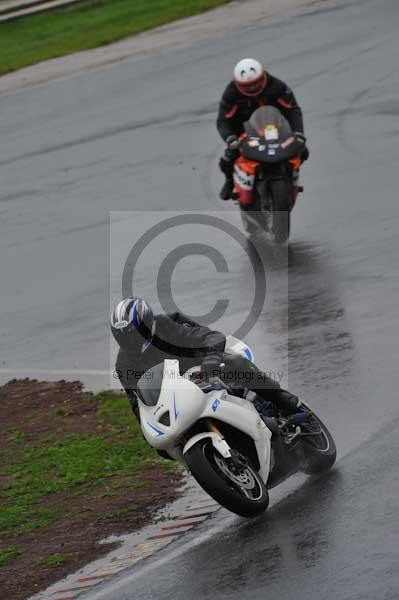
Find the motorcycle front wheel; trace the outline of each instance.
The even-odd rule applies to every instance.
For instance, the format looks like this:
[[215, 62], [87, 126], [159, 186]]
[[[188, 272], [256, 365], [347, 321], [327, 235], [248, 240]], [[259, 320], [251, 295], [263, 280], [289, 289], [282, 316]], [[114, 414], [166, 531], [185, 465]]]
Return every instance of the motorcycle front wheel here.
[[240, 210], [242, 223], [245, 231], [249, 236], [256, 236], [264, 233], [264, 229], [257, 223], [255, 221], [250, 215], [250, 211], [246, 210], [240, 206]]
[[269, 496], [265, 486], [258, 473], [248, 463], [238, 469], [231, 461], [222, 457], [214, 447], [210, 439], [206, 438], [201, 440], [188, 450], [184, 456], [188, 467], [193, 476], [205, 491], [220, 504], [235, 514], [245, 517], [253, 517], [267, 510], [269, 502]]
[[283, 244], [288, 240], [290, 233], [290, 210], [291, 188], [291, 183], [285, 178], [277, 178], [279, 179], [274, 179], [269, 182], [269, 193], [271, 194], [272, 216], [272, 226], [271, 228], [275, 244]]

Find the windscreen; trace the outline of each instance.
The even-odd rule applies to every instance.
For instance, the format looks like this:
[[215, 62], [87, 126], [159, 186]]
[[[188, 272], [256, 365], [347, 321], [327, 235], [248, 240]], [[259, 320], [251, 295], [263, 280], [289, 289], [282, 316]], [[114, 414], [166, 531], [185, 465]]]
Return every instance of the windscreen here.
[[137, 392], [141, 400], [148, 406], [156, 406], [160, 393], [163, 379], [164, 363], [160, 363], [147, 371], [142, 375], [137, 384]]
[[273, 127], [279, 132], [279, 138], [285, 138], [292, 134], [292, 130], [288, 122], [278, 109], [272, 106], [262, 106], [253, 113], [250, 119], [245, 125], [246, 132], [250, 134], [255, 134], [259, 136], [263, 136], [267, 128], [272, 131]]

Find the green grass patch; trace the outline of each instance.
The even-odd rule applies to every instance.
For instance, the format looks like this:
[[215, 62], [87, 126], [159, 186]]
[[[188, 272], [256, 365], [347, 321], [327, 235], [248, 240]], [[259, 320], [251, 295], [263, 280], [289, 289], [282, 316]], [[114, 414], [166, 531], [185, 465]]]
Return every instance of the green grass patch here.
[[132, 482], [126, 481], [117, 483], [112, 485], [112, 488], [116, 490], [121, 489], [126, 489], [131, 488], [135, 489], [148, 488], [152, 486], [151, 482], [147, 481], [143, 480], [145, 481], [138, 481]]
[[112, 519], [124, 517], [128, 515], [135, 510], [136, 510], [136, 506], [132, 506], [120, 509], [100, 515], [102, 519]]
[[16, 557], [21, 554], [21, 552], [17, 546], [10, 546], [0, 550], [0, 567], [6, 566], [8, 564]]
[[68, 561], [70, 557], [71, 556], [54, 555], [46, 558], [42, 559], [38, 562], [39, 565], [48, 566], [57, 566], [62, 564]]
[[[35, 440], [16, 445], [14, 451], [2, 454], [8, 458], [3, 464], [0, 492], [0, 537], [7, 537], [47, 526], [68, 512], [71, 499], [92, 494], [95, 487], [103, 497], [114, 495], [116, 488], [112, 488], [113, 478], [122, 489], [126, 479], [126, 485], [145, 486], [146, 482], [137, 482], [132, 484], [131, 478], [147, 465], [156, 459], [156, 453], [143, 439], [140, 427], [133, 416], [126, 396], [109, 393], [103, 393], [93, 397], [93, 417], [99, 425], [100, 434], [66, 434], [57, 439], [54, 435], [41, 436]], [[69, 491], [54, 508], [43, 507], [43, 501], [54, 495]], [[9, 443], [15, 444], [14, 437]]]
[[34, 530], [45, 527], [53, 523], [63, 515], [64, 511], [62, 507], [51, 509], [36, 507], [28, 502], [21, 500], [12, 505], [0, 507], [0, 537], [9, 537], [29, 533]]
[[7, 23], [0, 24], [0, 75], [47, 59], [108, 44], [120, 39], [178, 19], [199, 13], [226, 3], [232, 0], [84, 0], [76, 5], [66, 8]]
[[26, 440], [26, 433], [20, 430], [13, 430], [12, 434], [7, 438], [7, 441], [10, 442], [18, 442]]
[[54, 409], [54, 414], [57, 416], [65, 416], [66, 414], [66, 410], [61, 407]]
[[100, 498], [115, 497], [119, 495], [116, 492], [108, 491], [107, 491], [102, 493], [97, 496]]

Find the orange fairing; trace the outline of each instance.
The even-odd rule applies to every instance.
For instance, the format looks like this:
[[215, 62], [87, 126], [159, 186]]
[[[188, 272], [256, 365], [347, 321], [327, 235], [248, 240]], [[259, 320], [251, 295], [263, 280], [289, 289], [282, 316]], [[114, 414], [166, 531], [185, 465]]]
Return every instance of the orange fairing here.
[[242, 156], [240, 156], [236, 161], [236, 165], [237, 165], [245, 172], [251, 175], [255, 175], [257, 166], [259, 165], [259, 162], [253, 161], [247, 159]]
[[[240, 203], [245, 206], [249, 206], [252, 205], [254, 198], [254, 191], [256, 172], [259, 162], [249, 160], [241, 156], [235, 162], [233, 177], [234, 179], [234, 187], [239, 199]], [[299, 171], [301, 164], [300, 156], [296, 156], [288, 160], [294, 171]], [[298, 192], [298, 187], [296, 186], [293, 192], [295, 199]]]
[[[243, 171], [251, 175], [255, 175], [259, 162], [253, 161], [247, 159], [241, 156], [237, 159], [235, 164], [239, 166]], [[295, 156], [291, 158], [290, 157], [289, 162], [295, 171], [299, 171], [301, 166], [301, 160], [299, 156]]]
[[234, 176], [234, 186], [240, 202], [243, 205], [248, 206], [253, 203], [253, 193], [255, 182], [256, 169], [259, 163], [255, 161], [251, 161], [241, 156], [235, 162], [233, 178]]
[[289, 159], [289, 162], [292, 166], [294, 171], [299, 171], [301, 166], [301, 160], [299, 156], [296, 156]]

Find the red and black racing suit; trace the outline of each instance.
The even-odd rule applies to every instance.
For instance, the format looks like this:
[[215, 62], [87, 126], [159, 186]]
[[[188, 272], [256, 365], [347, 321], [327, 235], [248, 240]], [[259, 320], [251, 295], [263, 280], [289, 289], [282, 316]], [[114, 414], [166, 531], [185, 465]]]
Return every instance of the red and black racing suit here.
[[[216, 125], [219, 133], [225, 142], [230, 135], [240, 136], [244, 131], [244, 123], [249, 120], [254, 111], [261, 106], [270, 105], [278, 108], [289, 123], [293, 131], [304, 133], [303, 119], [302, 112], [291, 89], [282, 81], [267, 72], [267, 81], [265, 89], [257, 96], [251, 97], [241, 94], [233, 80], [228, 84], [220, 101]], [[220, 168], [227, 178], [232, 178], [234, 163], [238, 155], [238, 151], [227, 148], [219, 163]], [[308, 157], [308, 150], [305, 149], [301, 158], [305, 161]]]

